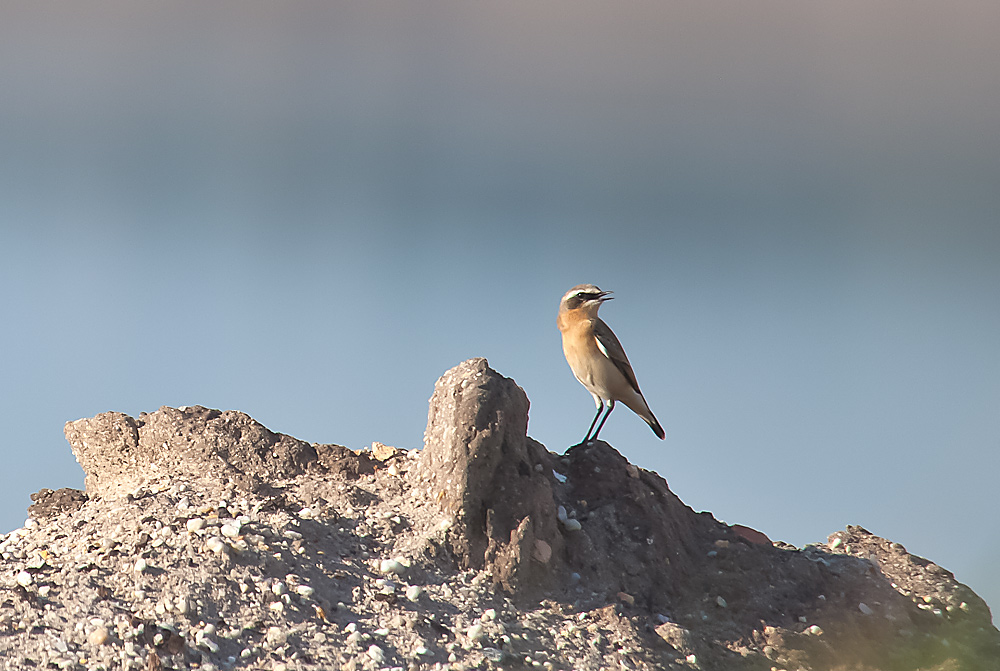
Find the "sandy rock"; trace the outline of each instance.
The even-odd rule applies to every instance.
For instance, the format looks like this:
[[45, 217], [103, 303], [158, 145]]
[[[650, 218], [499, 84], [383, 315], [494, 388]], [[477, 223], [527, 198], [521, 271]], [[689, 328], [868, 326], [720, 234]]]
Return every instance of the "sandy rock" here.
[[164, 407], [136, 419], [117, 412], [103, 413], [92, 418], [67, 423], [64, 432], [78, 461], [85, 472], [86, 489], [89, 494], [120, 495], [133, 492], [138, 484], [165, 473], [212, 477], [231, 481], [245, 491], [268, 492], [269, 484], [278, 479], [300, 475], [309, 469], [357, 474], [367, 471], [368, 458], [337, 445], [313, 445], [283, 434], [272, 432], [245, 413], [193, 406], [180, 408]]
[[531, 553], [518, 550], [521, 544], [533, 549], [535, 539], [542, 539], [558, 552], [562, 545], [555, 515], [550, 455], [540, 444], [526, 436], [528, 400], [523, 390], [511, 380], [490, 369], [485, 358], [470, 359], [445, 373], [436, 383], [429, 409], [425, 443], [420, 466], [430, 486], [434, 502], [453, 524], [448, 538], [451, 550], [465, 567], [481, 568], [495, 564], [497, 581], [511, 591], [548, 580], [546, 573], [527, 561]]
[[520, 388], [478, 359], [464, 363], [442, 376], [431, 402], [425, 451], [389, 456], [397, 471], [337, 445], [311, 445], [269, 431], [244, 415], [197, 408], [164, 409], [136, 419], [114, 412], [69, 424], [66, 434], [87, 474], [88, 497], [39, 493], [34, 504], [52, 505], [0, 540], [0, 664], [14, 668], [256, 668], [441, 668], [668, 669], [692, 668], [755, 671], [768, 668], [979, 671], [999, 668], [1000, 637], [986, 604], [947, 570], [857, 526], [837, 532], [822, 544], [797, 548], [689, 508], [672, 493], [663, 478], [629, 463], [618, 451], [600, 441], [555, 455], [525, 435], [527, 400]]

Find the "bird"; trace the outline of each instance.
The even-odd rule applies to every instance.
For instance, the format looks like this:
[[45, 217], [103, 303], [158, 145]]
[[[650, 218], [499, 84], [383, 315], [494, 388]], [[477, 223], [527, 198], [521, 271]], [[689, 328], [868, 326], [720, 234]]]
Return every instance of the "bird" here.
[[[597, 406], [597, 412], [581, 444], [596, 440], [617, 401], [621, 401], [647, 423], [659, 439], [665, 439], [665, 432], [653, 414], [641, 392], [631, 365], [620, 342], [609, 326], [597, 316], [602, 303], [613, 298], [610, 291], [603, 291], [593, 284], [580, 284], [567, 291], [560, 301], [557, 324], [561, 334], [564, 355], [575, 377], [592, 395]], [[602, 420], [597, 424], [606, 403], [607, 407]]]

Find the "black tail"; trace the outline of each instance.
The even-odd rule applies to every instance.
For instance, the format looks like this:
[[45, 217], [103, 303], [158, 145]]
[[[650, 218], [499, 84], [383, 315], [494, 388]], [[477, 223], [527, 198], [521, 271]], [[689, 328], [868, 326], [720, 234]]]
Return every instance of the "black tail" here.
[[649, 425], [657, 437], [662, 440], [665, 439], [665, 432], [655, 417], [652, 417], [652, 421], [646, 420]]

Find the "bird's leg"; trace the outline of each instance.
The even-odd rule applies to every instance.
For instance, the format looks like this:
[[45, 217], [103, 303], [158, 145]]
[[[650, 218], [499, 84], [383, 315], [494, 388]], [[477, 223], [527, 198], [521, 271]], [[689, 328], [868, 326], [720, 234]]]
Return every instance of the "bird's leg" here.
[[615, 406], [616, 401], [612, 399], [609, 404], [607, 411], [604, 416], [602, 420], [598, 426], [596, 431], [590, 439], [592, 441], [596, 440], [601, 429], [611, 413]]
[[585, 437], [580, 444], [586, 444], [590, 438], [590, 434], [597, 422], [605, 408], [603, 402], [601, 402], [597, 409], [597, 413], [594, 418], [589, 428]]

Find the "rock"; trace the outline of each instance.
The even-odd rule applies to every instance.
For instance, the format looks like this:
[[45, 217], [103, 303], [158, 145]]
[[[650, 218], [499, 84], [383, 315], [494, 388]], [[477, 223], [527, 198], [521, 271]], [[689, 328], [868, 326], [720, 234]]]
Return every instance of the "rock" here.
[[730, 527], [738, 538], [753, 544], [772, 546], [772, 543], [768, 537], [761, 532], [746, 526], [738, 524], [735, 524]]
[[103, 626], [99, 626], [88, 635], [88, 641], [91, 645], [100, 646], [105, 644], [109, 638], [109, 633], [107, 628]]
[[401, 450], [397, 448], [386, 445], [380, 442], [374, 441], [371, 447], [372, 456], [377, 460], [384, 463], [394, 457], [405, 454], [405, 450]]
[[655, 627], [655, 633], [675, 650], [678, 655], [683, 656], [694, 654], [695, 650], [694, 638], [689, 630], [673, 622], [665, 622]]
[[367, 653], [368, 657], [372, 659], [377, 665], [383, 662], [385, 658], [384, 651], [378, 646], [373, 644], [368, 648]]
[[552, 557], [552, 550], [550, 544], [540, 539], [536, 539], [534, 545], [532, 554], [532, 558], [543, 564], [548, 564]]
[[86, 475], [87, 492], [106, 494], [130, 487], [144, 475], [149, 475], [153, 465], [160, 471], [198, 475], [213, 474], [217, 477], [233, 479], [250, 489], [263, 479], [302, 473], [309, 462], [317, 459], [315, 450], [308, 444], [284, 435], [271, 432], [247, 415], [233, 411], [221, 411], [196, 406], [182, 409], [164, 407], [139, 419], [134, 419], [121, 413], [111, 412], [67, 423], [65, 433], [75, 455]]
[[529, 554], [517, 548], [533, 548], [538, 538], [558, 552], [563, 543], [558, 532], [551, 481], [552, 461], [546, 449], [526, 435], [529, 402], [521, 387], [489, 368], [487, 360], [480, 358], [467, 361], [446, 372], [437, 382], [430, 402], [424, 448], [419, 465], [429, 483], [433, 500], [450, 522], [449, 546], [464, 568], [494, 567], [495, 580], [510, 592], [546, 581], [548, 573], [527, 561]]
[[397, 559], [385, 559], [380, 562], [379, 567], [380, 572], [390, 574], [401, 575], [406, 572], [407, 567], [404, 563]]
[[[601, 440], [555, 455], [525, 435], [527, 399], [517, 385], [473, 359], [446, 373], [431, 400], [425, 453], [395, 451], [383, 462], [336, 445], [312, 445], [268, 431], [248, 417], [195, 408], [164, 409], [135, 419], [114, 412], [69, 425], [67, 433], [87, 471], [89, 493], [62, 496], [70, 505], [40, 509], [21, 528], [0, 537], [0, 658], [6, 668], [227, 668], [511, 668], [554, 669], [717, 669], [996, 670], [1000, 639], [986, 604], [947, 570], [859, 527], [850, 526], [817, 545], [796, 548], [684, 506], [660, 476], [637, 467]], [[60, 500], [42, 491], [34, 504]]]
[[370, 469], [370, 460], [338, 445], [313, 445], [283, 434], [272, 432], [248, 415], [235, 411], [223, 411], [193, 406], [181, 408], [165, 407], [136, 419], [117, 412], [102, 413], [93, 418], [67, 422], [64, 432], [78, 461], [86, 474], [86, 491], [91, 494], [113, 495], [132, 490], [142, 480], [164, 472], [231, 480], [245, 491], [267, 491], [271, 482], [284, 477], [293, 477], [314, 469], [356, 476]]
[[71, 512], [80, 508], [88, 499], [86, 493], [80, 490], [68, 488], [61, 488], [54, 491], [45, 487], [29, 496], [34, 503], [28, 507], [28, 513], [35, 519], [45, 519], [66, 512]]
[[367, 454], [355, 452], [344, 446], [332, 444], [319, 444], [314, 446], [317, 453], [317, 457], [320, 464], [326, 471], [340, 476], [353, 481], [361, 476], [374, 474], [375, 468], [375, 463]]
[[468, 640], [473, 642], [480, 641], [485, 635], [485, 628], [480, 622], [469, 627], [466, 633]]

